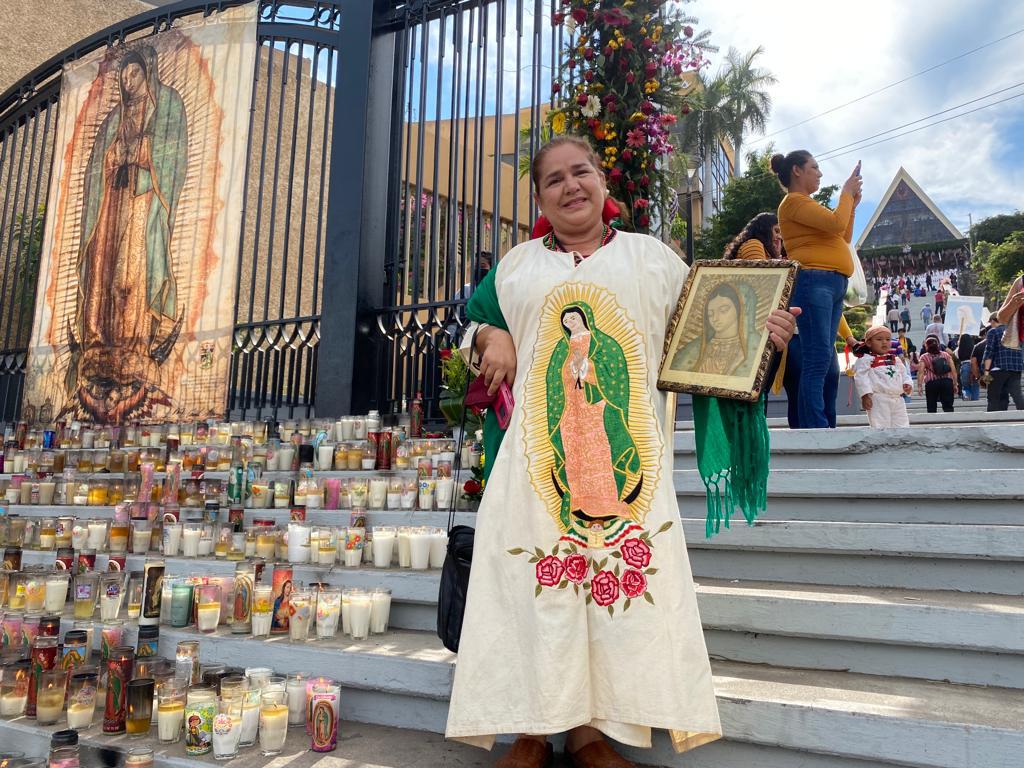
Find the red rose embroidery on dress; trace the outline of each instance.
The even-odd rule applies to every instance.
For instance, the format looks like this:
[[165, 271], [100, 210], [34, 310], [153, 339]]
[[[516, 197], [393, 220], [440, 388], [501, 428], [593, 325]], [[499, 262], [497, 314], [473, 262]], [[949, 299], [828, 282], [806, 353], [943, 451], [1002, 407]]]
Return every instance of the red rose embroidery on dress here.
[[621, 581], [622, 590], [628, 598], [637, 598], [644, 594], [647, 588], [647, 581], [645, 576], [640, 571], [632, 569], [628, 569], [622, 574]]
[[536, 573], [537, 581], [543, 586], [549, 587], [557, 585], [561, 579], [564, 569], [562, 562], [556, 556], [547, 556], [539, 561], [536, 566]]
[[572, 554], [565, 558], [564, 563], [564, 569], [565, 577], [570, 581], [577, 584], [581, 584], [586, 577], [589, 571], [589, 561], [585, 556], [577, 554]]
[[651, 550], [647, 542], [638, 538], [630, 538], [623, 542], [621, 546], [621, 552], [623, 556], [623, 560], [630, 566], [638, 569], [645, 568], [650, 564], [651, 556]]
[[591, 583], [591, 593], [595, 602], [600, 606], [608, 606], [615, 602], [619, 596], [619, 583], [618, 579], [612, 571], [601, 571], [594, 576]]

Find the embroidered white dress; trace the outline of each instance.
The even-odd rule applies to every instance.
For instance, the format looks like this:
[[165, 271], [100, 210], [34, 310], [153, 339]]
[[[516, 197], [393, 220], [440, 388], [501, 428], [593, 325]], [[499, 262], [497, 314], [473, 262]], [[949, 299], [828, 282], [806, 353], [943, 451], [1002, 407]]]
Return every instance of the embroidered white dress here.
[[665, 396], [655, 388], [666, 328], [688, 269], [678, 256], [660, 242], [643, 235], [620, 233], [575, 268], [572, 254], [549, 251], [539, 239], [517, 246], [500, 261], [495, 274], [495, 291], [518, 354], [512, 421], [495, 459], [478, 515], [472, 570], [446, 735], [490, 749], [497, 734], [554, 734], [587, 724], [628, 745], [650, 747], [652, 728], [668, 729], [679, 752], [720, 738], [721, 728], [673, 482], [671, 427], [665, 424]]

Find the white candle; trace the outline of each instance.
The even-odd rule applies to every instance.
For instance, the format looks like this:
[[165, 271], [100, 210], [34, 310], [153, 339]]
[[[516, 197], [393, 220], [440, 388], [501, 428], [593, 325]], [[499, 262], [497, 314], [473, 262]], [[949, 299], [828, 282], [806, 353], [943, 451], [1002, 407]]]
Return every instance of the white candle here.
[[239, 742], [239, 746], [249, 746], [255, 743], [257, 736], [259, 724], [260, 708], [258, 703], [251, 703], [247, 700], [243, 705]]
[[410, 536], [410, 529], [402, 527], [398, 531], [399, 566], [405, 568], [410, 567], [411, 563]]
[[39, 497], [40, 505], [48, 506], [53, 504], [54, 494], [55, 496], [56, 483], [49, 481], [41, 481], [39, 484]]
[[419, 481], [419, 492], [418, 496], [419, 502], [419, 508], [422, 510], [432, 510], [434, 506], [434, 501], [435, 481], [425, 479]]
[[288, 527], [287, 537], [288, 543], [288, 560], [292, 563], [307, 563], [310, 559], [310, 544], [311, 530], [309, 526], [304, 524], [290, 523]]
[[88, 523], [88, 548], [98, 550], [102, 550], [105, 543], [107, 528], [105, 521], [94, 521]]
[[427, 569], [429, 565], [432, 534], [424, 529], [417, 529], [409, 535], [411, 560], [410, 568], [420, 570]]
[[371, 595], [371, 608], [370, 631], [376, 634], [384, 633], [387, 629], [389, 619], [391, 603], [391, 592], [384, 590], [374, 591]]
[[405, 510], [410, 510], [414, 508], [417, 497], [417, 492], [416, 488], [410, 487], [403, 490], [401, 494], [401, 508]]
[[322, 471], [330, 471], [333, 467], [334, 445], [323, 444], [318, 447], [318, 469]]
[[350, 608], [351, 602], [350, 595], [343, 592], [341, 606], [341, 612], [342, 631], [344, 635], [351, 635], [351, 619]]
[[64, 688], [56, 689], [48, 690], [41, 690], [37, 693], [36, 714], [37, 719], [42, 723], [51, 724], [59, 720], [64, 707]]
[[387, 508], [391, 510], [396, 510], [400, 508], [401, 504], [401, 491], [391, 491], [389, 490], [386, 498]]
[[296, 597], [298, 593], [291, 593], [290, 602], [289, 637], [292, 642], [303, 642], [307, 641], [311, 612], [311, 600], [309, 594]]
[[436, 480], [436, 490], [437, 508], [443, 510], [449, 508], [451, 502], [454, 489], [454, 479], [450, 477], [441, 477]]
[[62, 578], [48, 578], [46, 582], [44, 604], [46, 612], [51, 613], [59, 613], [63, 612], [66, 602], [69, 580], [66, 577]]
[[320, 509], [323, 505], [323, 493], [321, 489], [315, 485], [308, 485], [306, 490], [305, 501], [305, 506], [309, 509]]
[[259, 740], [261, 750], [266, 754], [275, 754], [283, 748], [287, 734], [289, 712], [286, 703], [261, 707], [259, 719]]
[[213, 748], [215, 757], [236, 754], [242, 731], [242, 718], [225, 713], [221, 713], [215, 716], [213, 723]]
[[362, 558], [362, 548], [354, 548], [350, 549], [346, 547], [345, 554], [345, 567], [357, 567], [360, 565]]
[[272, 612], [253, 612], [251, 615], [252, 629], [252, 633], [254, 637], [268, 636], [270, 632], [272, 617]]
[[295, 451], [294, 447], [281, 445], [277, 455], [278, 465], [278, 469], [284, 471], [288, 471], [292, 470]]
[[4, 694], [0, 699], [0, 716], [8, 717], [19, 716], [24, 712], [27, 702], [27, 693], [20, 695], [13, 693]]
[[384, 479], [379, 479], [375, 478], [370, 480], [369, 493], [369, 505], [371, 509], [382, 509], [387, 499], [388, 489], [388, 481]]
[[200, 631], [209, 633], [215, 631], [219, 622], [221, 610], [220, 602], [212, 603], [200, 604], [197, 609], [197, 624]]
[[288, 721], [290, 726], [304, 726], [306, 719], [306, 688], [307, 680], [303, 677], [297, 678], [293, 677], [289, 677], [286, 684], [288, 713]]
[[181, 731], [185, 705], [183, 701], [166, 701], [159, 703], [157, 713], [158, 739], [162, 742], [173, 742], [177, 740]]
[[201, 535], [198, 541], [198, 556], [202, 557], [210, 555], [213, 551], [213, 540], [212, 536], [203, 536]]
[[431, 535], [430, 563], [429, 564], [431, 568], [443, 568], [447, 550], [447, 533], [442, 529], [435, 529]]
[[95, 700], [89, 703], [73, 703], [69, 704], [66, 715], [68, 728], [76, 730], [82, 730], [90, 727], [93, 720], [95, 709]]
[[181, 531], [182, 547], [182, 553], [184, 557], [197, 557], [199, 553], [199, 544], [201, 536], [201, 529], [197, 528], [187, 528]]
[[[147, 528], [134, 528], [132, 534], [132, 551], [134, 554], [147, 553], [149, 549], [151, 538], [151, 531]], [[180, 533], [179, 538], [180, 541]]]
[[100, 615], [101, 621], [107, 622], [116, 620], [120, 608], [121, 600], [120, 594], [113, 596], [108, 596], [104, 591], [100, 598]]
[[396, 535], [394, 531], [390, 529], [385, 530], [378, 528], [373, 530], [373, 558], [374, 566], [380, 568], [386, 568], [390, 567], [393, 555], [394, 546]]
[[351, 596], [349, 609], [350, 615], [350, 626], [352, 638], [357, 640], [366, 639], [369, 633], [370, 622], [372, 606], [371, 596], [364, 593], [362, 594], [355, 594]]
[[14, 460], [13, 473], [17, 474], [21, 474], [25, 471], [26, 459], [24, 454], [19, 453], [14, 455]]
[[182, 532], [182, 527], [180, 523], [164, 523], [163, 532], [163, 543], [164, 555], [168, 557], [173, 557], [178, 555], [181, 546]]

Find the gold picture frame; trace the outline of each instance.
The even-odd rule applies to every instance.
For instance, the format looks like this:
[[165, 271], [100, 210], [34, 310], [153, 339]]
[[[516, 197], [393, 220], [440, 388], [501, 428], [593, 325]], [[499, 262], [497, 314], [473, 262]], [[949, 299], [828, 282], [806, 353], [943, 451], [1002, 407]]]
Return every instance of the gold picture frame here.
[[711, 260], [697, 262], [689, 272], [667, 330], [657, 385], [659, 389], [755, 402], [765, 387], [772, 351], [765, 323], [771, 310], [788, 308], [798, 268], [797, 262], [784, 260]]

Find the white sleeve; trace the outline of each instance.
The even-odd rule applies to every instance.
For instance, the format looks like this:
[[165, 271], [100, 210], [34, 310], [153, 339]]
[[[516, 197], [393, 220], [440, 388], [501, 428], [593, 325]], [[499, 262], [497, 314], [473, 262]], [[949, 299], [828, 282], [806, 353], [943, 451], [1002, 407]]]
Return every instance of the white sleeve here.
[[902, 358], [896, 358], [902, 367], [903, 377], [903, 381], [904, 385], [913, 386], [913, 381], [910, 372], [909, 364]]
[[479, 375], [479, 355], [474, 355], [472, 345], [478, 330], [488, 327], [488, 325], [474, 322], [470, 322], [463, 334], [459, 347], [459, 351], [468, 366], [475, 375]]
[[870, 375], [870, 362], [867, 355], [858, 359], [853, 363], [854, 379], [858, 390], [861, 395], [869, 394], [873, 394], [873, 388]]

